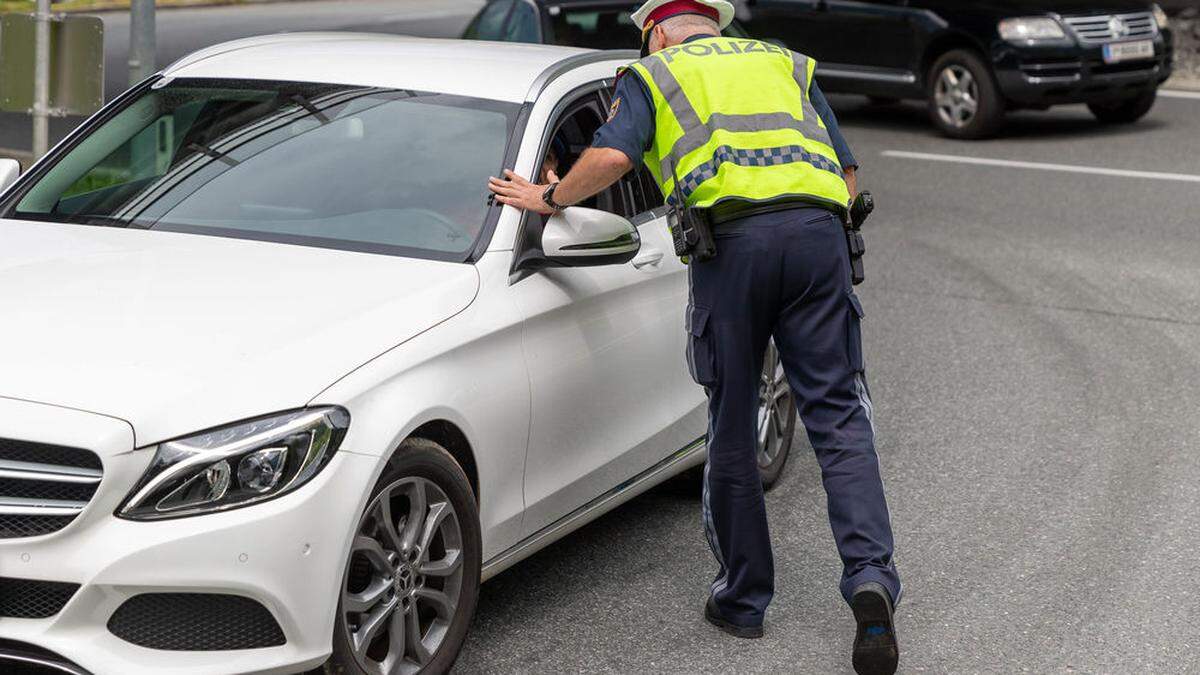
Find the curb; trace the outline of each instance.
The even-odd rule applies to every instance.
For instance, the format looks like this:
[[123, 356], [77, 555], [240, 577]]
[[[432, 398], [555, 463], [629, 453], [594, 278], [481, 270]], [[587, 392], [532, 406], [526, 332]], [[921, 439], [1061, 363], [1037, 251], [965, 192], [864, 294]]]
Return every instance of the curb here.
[[1160, 91], [1166, 90], [1170, 90], [1186, 92], [1200, 92], [1200, 78], [1172, 76], [1160, 86]]

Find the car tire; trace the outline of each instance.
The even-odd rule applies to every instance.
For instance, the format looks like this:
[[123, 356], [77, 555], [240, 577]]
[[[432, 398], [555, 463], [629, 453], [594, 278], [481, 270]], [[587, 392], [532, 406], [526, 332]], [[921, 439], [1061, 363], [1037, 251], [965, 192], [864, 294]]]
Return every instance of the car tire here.
[[779, 481], [787, 462], [794, 439], [797, 416], [795, 398], [787, 382], [778, 352], [772, 340], [765, 353], [763, 372], [760, 382], [759, 405], [757, 431], [759, 472], [764, 490], [770, 490]]
[[[450, 671], [467, 636], [478, 600], [482, 550], [477, 506], [470, 482], [459, 465], [443, 447], [426, 439], [410, 438], [401, 443], [372, 490], [367, 507], [358, 520], [341, 584], [330, 659], [323, 669], [329, 675], [363, 675], [367, 673], [419, 673], [433, 675]], [[394, 526], [389, 533], [381, 524], [389, 513]], [[433, 520], [432, 536], [424, 536]]]
[[1094, 103], [1089, 103], [1088, 108], [1101, 123], [1108, 124], [1128, 124], [1139, 120], [1151, 110], [1155, 103], [1157, 95], [1157, 90], [1152, 88], [1139, 93], [1133, 97], [1110, 102]]
[[959, 49], [947, 52], [935, 61], [927, 74], [927, 98], [930, 118], [943, 134], [956, 139], [981, 139], [996, 134], [1003, 122], [1005, 105], [991, 72], [984, 60], [972, 50]]

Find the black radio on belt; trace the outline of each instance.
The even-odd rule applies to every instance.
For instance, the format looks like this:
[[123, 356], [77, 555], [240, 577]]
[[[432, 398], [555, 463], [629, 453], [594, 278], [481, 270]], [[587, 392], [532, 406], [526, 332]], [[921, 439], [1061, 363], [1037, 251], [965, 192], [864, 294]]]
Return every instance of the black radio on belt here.
[[686, 199], [681, 191], [673, 160], [671, 164], [673, 183], [673, 193], [674, 203], [667, 215], [668, 224], [672, 235], [675, 253], [681, 258], [688, 258], [701, 263], [716, 257], [716, 247], [708, 217], [707, 210], [686, 206]]
[[845, 231], [851, 266], [853, 285], [861, 284], [865, 278], [864, 268], [862, 259], [865, 253], [865, 244], [860, 230], [863, 223], [874, 209], [874, 202], [873, 197], [869, 191], [859, 193], [852, 202], [844, 220]]

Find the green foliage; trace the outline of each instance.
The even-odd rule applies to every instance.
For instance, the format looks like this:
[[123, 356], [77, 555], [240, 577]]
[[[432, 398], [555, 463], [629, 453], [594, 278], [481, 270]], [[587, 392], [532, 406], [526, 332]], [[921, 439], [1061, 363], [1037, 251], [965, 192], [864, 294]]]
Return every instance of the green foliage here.
[[94, 169], [79, 179], [63, 193], [62, 198], [67, 198], [129, 182], [133, 178], [128, 170], [99, 166]]

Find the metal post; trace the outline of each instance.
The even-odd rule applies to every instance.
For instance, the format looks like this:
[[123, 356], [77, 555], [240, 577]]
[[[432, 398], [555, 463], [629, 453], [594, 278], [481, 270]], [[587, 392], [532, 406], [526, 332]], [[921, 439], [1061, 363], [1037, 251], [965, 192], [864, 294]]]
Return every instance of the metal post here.
[[33, 156], [35, 160], [45, 155], [48, 150], [48, 129], [50, 82], [50, 35], [51, 19], [50, 10], [51, 0], [37, 0], [36, 10], [34, 90], [32, 114], [33, 120]]
[[154, 0], [131, 0], [129, 62], [131, 86], [154, 74], [156, 70], [156, 39], [155, 6]]

